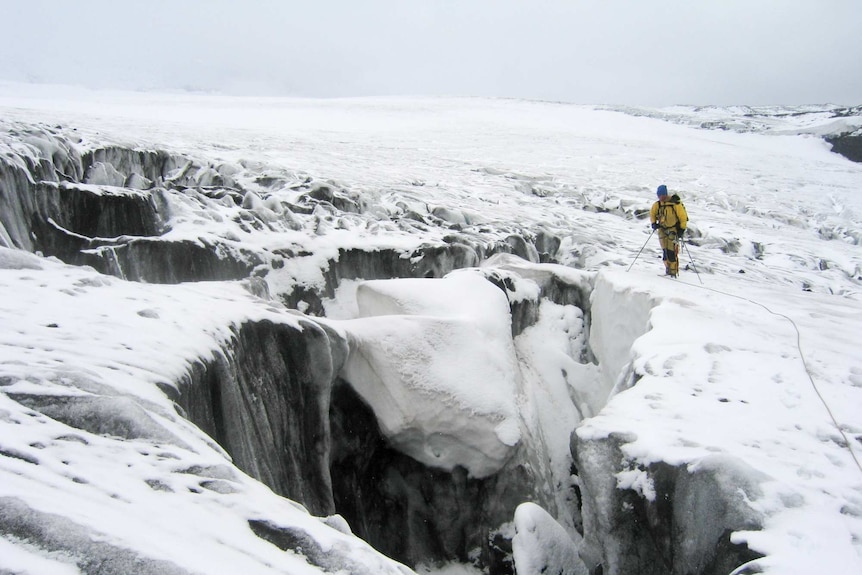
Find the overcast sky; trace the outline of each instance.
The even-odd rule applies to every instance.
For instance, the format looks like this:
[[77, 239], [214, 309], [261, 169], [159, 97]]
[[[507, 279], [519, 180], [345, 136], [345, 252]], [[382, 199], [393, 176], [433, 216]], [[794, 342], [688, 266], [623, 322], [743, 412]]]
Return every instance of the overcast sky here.
[[173, 0], [0, 0], [0, 80], [27, 81], [138, 89], [186, 89], [245, 94], [328, 97], [382, 95], [462, 95], [528, 98], [590, 104], [790, 104], [813, 103], [862, 104], [862, 0]]

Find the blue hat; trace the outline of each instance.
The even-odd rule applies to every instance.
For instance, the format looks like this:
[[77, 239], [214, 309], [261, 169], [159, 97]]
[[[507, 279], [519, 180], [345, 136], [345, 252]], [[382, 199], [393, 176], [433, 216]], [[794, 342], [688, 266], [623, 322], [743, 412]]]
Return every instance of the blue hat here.
[[666, 185], [663, 184], [658, 186], [657, 191], [657, 196], [659, 196], [668, 195], [668, 191]]

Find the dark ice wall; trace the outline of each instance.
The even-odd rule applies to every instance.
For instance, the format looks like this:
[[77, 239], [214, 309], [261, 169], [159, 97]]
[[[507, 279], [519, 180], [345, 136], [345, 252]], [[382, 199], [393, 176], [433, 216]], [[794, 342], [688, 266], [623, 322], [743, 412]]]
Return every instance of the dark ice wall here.
[[238, 467], [267, 485], [281, 495], [302, 503], [315, 515], [326, 516], [335, 513], [329, 467], [331, 444], [329, 414], [331, 385], [346, 356], [346, 343], [317, 324], [309, 321], [300, 321], [300, 329], [266, 321], [240, 325], [231, 344], [212, 360], [198, 362], [180, 388], [176, 400], [188, 418], [222, 446], [231, 456]]

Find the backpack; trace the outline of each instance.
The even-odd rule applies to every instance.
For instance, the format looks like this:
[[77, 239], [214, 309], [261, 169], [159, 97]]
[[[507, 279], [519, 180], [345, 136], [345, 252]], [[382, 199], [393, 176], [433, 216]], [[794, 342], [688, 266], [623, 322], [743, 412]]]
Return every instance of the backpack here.
[[675, 192], [671, 197], [669, 203], [663, 206], [665, 211], [663, 215], [665, 222], [669, 222], [672, 220], [676, 223], [670, 224], [671, 226], [684, 229], [687, 225], [688, 219], [687, 212], [684, 205], [681, 201], [680, 196]]

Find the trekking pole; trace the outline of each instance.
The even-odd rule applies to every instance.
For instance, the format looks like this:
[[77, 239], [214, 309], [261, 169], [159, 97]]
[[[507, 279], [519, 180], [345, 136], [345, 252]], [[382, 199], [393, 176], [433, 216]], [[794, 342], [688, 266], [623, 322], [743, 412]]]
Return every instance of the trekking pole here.
[[651, 238], [655, 231], [655, 229], [653, 229], [650, 234], [646, 241], [626, 271], [628, 272], [632, 267], [647, 244]]
[[691, 255], [686, 243], [680, 239], [680, 243], [682, 243], [684, 247], [686, 252], [689, 256], [692, 267], [694, 270], [698, 278], [700, 283], [703, 284], [703, 282], [696, 267], [694, 263]]

